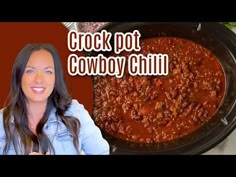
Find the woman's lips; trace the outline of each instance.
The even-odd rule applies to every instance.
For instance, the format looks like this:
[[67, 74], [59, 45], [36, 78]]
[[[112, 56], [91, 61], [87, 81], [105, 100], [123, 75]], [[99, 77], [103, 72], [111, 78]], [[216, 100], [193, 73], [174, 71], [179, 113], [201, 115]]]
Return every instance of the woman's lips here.
[[45, 90], [45, 88], [43, 87], [31, 87], [32, 91], [37, 94], [42, 94]]

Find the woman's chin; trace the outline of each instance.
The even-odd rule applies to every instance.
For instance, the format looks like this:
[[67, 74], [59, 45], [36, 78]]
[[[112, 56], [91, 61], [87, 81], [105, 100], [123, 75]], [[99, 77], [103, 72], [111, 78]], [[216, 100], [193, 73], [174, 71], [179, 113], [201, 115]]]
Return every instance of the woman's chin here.
[[47, 98], [43, 98], [41, 97], [39, 98], [35, 97], [27, 100], [29, 100], [29, 103], [43, 103], [47, 102]]

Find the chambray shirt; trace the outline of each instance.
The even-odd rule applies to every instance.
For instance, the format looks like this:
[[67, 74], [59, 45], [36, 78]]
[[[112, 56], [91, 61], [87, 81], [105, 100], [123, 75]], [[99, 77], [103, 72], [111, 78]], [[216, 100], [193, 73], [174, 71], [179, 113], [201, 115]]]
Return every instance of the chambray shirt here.
[[[80, 154], [95, 155], [109, 155], [109, 145], [107, 141], [103, 138], [100, 130], [94, 123], [94, 122], [87, 111], [82, 104], [80, 104], [77, 100], [73, 99], [71, 104], [69, 108], [65, 113], [65, 115], [72, 116], [78, 118], [80, 122], [79, 149], [80, 152], [83, 152]], [[49, 137], [55, 150], [55, 155], [70, 155], [77, 154], [76, 149], [74, 148], [72, 136], [65, 126], [61, 120], [56, 118], [56, 114], [55, 113], [56, 109], [53, 109], [50, 114], [48, 121], [45, 124], [43, 130], [45, 134]], [[0, 154], [3, 154], [3, 150], [5, 143], [6, 137], [3, 125], [3, 108], [0, 112]], [[8, 154], [17, 154], [13, 146], [13, 143], [11, 143]], [[15, 124], [12, 117], [11, 122], [12, 126]]]

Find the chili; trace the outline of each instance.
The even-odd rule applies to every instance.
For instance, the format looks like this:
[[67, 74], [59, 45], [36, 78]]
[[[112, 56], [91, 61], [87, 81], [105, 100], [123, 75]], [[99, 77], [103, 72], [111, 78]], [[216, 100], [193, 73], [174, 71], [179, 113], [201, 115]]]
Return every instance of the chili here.
[[[142, 143], [150, 143], [168, 141], [184, 136], [196, 130], [210, 120], [216, 112], [223, 99], [225, 90], [225, 76], [221, 64], [213, 53], [201, 45], [187, 39], [172, 37], [154, 37], [156, 38], [141, 39], [140, 44], [142, 49], [139, 53], [146, 55], [150, 53], [159, 53], [168, 54], [169, 58], [169, 72], [168, 76], [130, 76], [126, 69], [124, 76], [120, 78], [109, 76], [98, 76], [94, 77], [94, 111], [93, 111], [95, 123], [103, 130], [115, 137], [128, 141]], [[118, 55], [128, 56], [133, 52], [124, 52]]]

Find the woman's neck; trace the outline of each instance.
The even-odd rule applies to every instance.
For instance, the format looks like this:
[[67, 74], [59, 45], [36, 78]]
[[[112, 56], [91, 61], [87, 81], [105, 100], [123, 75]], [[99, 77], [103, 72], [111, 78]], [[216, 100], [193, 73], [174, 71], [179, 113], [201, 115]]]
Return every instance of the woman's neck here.
[[29, 121], [29, 127], [35, 132], [37, 125], [42, 118], [46, 109], [47, 103], [31, 103], [33, 102], [26, 104], [27, 108], [27, 114]]

